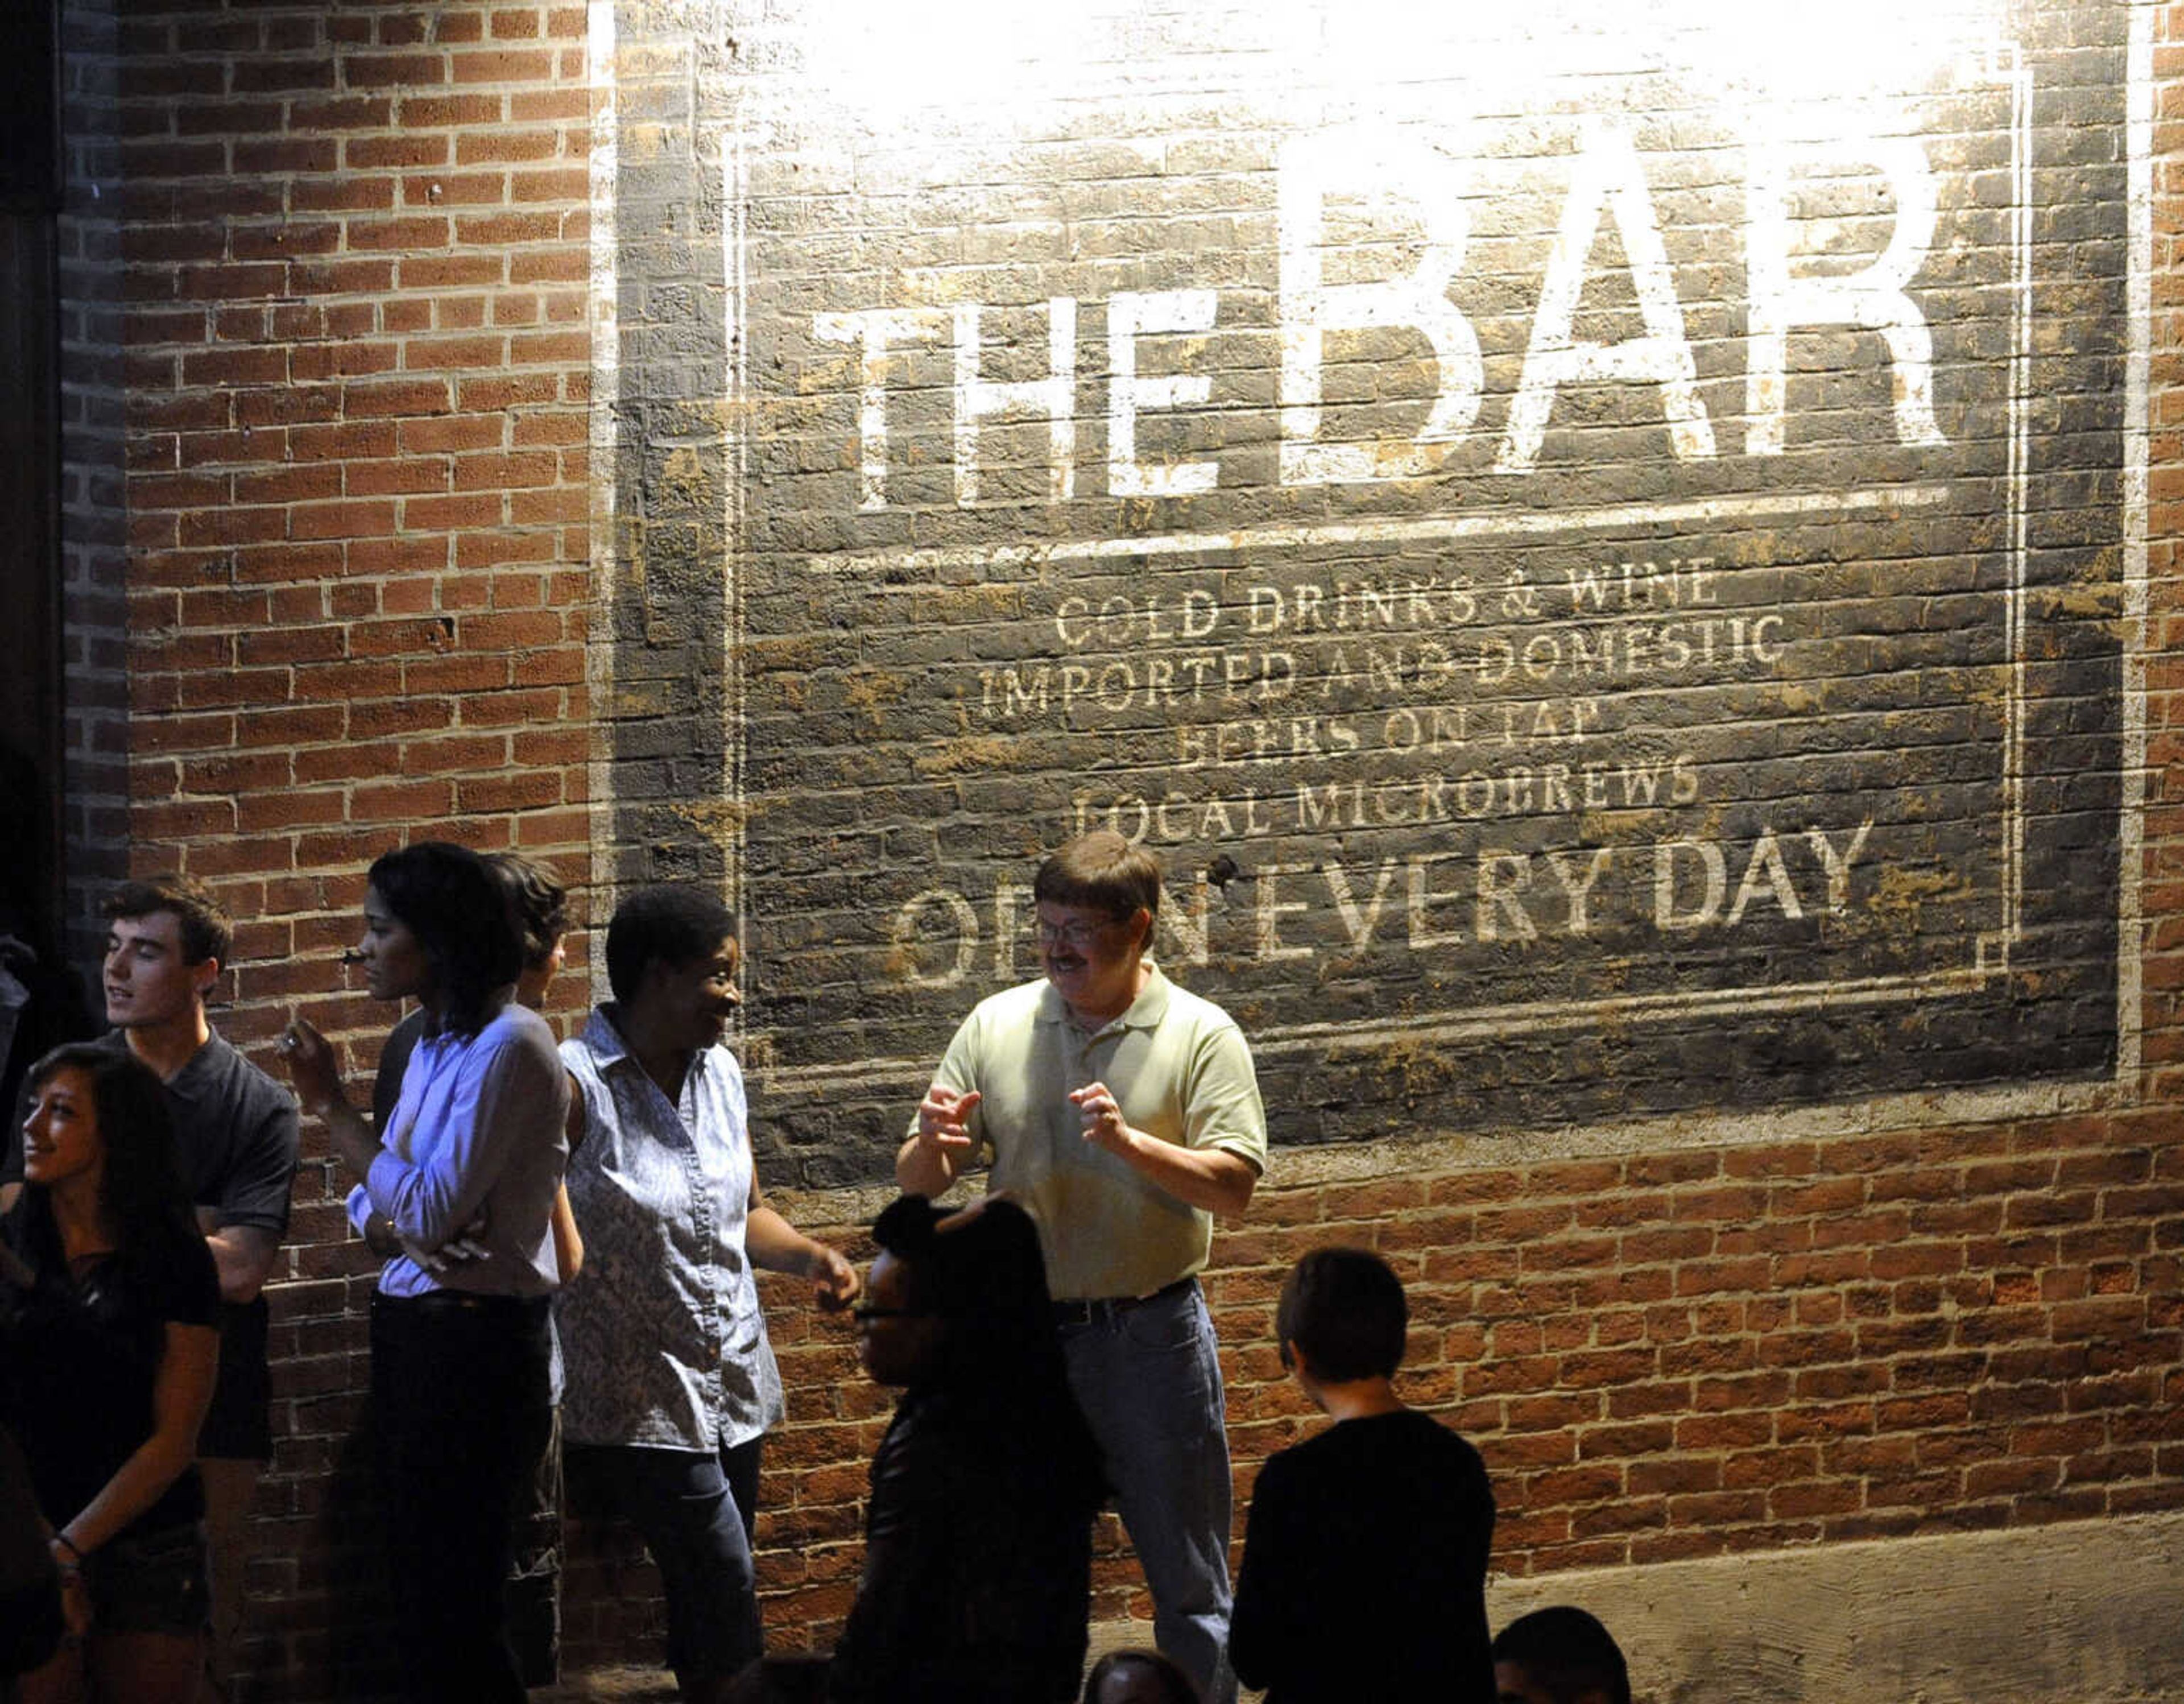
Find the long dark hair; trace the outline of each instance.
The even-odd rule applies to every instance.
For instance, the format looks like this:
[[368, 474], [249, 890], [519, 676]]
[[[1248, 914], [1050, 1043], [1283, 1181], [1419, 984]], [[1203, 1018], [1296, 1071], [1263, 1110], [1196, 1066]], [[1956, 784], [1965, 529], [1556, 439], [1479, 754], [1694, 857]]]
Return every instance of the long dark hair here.
[[1050, 1478], [1089, 1517], [1106, 1492], [1098, 1450], [1072, 1393], [1056, 1331], [1038, 1225], [1018, 1202], [1005, 1195], [989, 1196], [973, 1210], [959, 1212], [937, 1207], [922, 1195], [905, 1195], [883, 1210], [872, 1228], [875, 1244], [903, 1262], [914, 1304], [942, 1317], [947, 1325], [930, 1389], [1014, 1416], [1003, 1429], [1007, 1435], [1033, 1440], [1048, 1464]]
[[902, 1263], [916, 1304], [947, 1322], [945, 1344], [936, 1371], [941, 1382], [953, 1384], [1006, 1383], [1020, 1386], [1065, 1379], [1036, 1224], [1015, 1200], [995, 1195], [962, 1213], [936, 1206], [922, 1196], [905, 1195], [885, 1209], [872, 1228], [875, 1244]]
[[443, 1021], [457, 1034], [475, 1035], [489, 1021], [523, 967], [523, 936], [513, 910], [511, 889], [480, 855], [466, 848], [444, 842], [423, 842], [384, 854], [371, 865], [368, 881], [391, 912], [418, 937], [443, 1002]]
[[[151, 1263], [174, 1237], [194, 1235], [187, 1191], [179, 1172], [174, 1127], [163, 1085], [154, 1072], [125, 1048], [79, 1042], [54, 1049], [36, 1062], [26, 1078], [33, 1096], [58, 1072], [73, 1069], [86, 1078], [103, 1159], [98, 1206], [106, 1229], [115, 1238], [115, 1257], [125, 1271]], [[18, 1207], [20, 1250], [33, 1267], [57, 1272], [64, 1267], [64, 1256], [47, 1187], [27, 1183]]]

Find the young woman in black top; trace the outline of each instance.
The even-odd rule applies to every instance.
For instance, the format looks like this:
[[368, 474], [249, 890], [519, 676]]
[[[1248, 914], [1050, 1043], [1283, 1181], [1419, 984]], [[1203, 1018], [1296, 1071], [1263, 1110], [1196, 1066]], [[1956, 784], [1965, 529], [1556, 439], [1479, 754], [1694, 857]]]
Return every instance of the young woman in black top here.
[[73, 1044], [52, 1051], [31, 1068], [24, 1193], [0, 1230], [8, 1251], [0, 1284], [0, 1420], [22, 1445], [62, 1583], [70, 1637], [51, 1661], [20, 1680], [22, 1704], [181, 1704], [196, 1696], [208, 1616], [201, 1490], [193, 1462], [199, 1426], [211, 1396], [218, 1356], [218, 1276], [176, 1172], [171, 1124], [159, 1078], [126, 1051]]

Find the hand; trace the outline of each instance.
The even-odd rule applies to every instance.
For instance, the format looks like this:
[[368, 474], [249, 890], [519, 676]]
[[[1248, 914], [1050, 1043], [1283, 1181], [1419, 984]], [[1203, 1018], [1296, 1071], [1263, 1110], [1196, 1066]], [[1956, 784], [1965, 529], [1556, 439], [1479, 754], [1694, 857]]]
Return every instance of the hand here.
[[292, 1014], [277, 1044], [304, 1108], [320, 1117], [344, 1098], [337, 1059], [331, 1045], [308, 1020]]
[[1083, 1133], [1087, 1143], [1124, 1156], [1129, 1150], [1131, 1133], [1117, 1100], [1103, 1083], [1096, 1082], [1070, 1092], [1067, 1099], [1078, 1109], [1083, 1122]]
[[975, 1144], [967, 1128], [967, 1120], [982, 1099], [977, 1090], [958, 1094], [936, 1083], [930, 1086], [919, 1108], [918, 1138], [920, 1144], [946, 1155], [966, 1155]]
[[426, 1248], [404, 1239], [402, 1248], [412, 1261], [434, 1277], [443, 1276], [455, 1267], [483, 1258], [490, 1252], [484, 1239], [488, 1233], [488, 1214], [483, 1208], [453, 1237], [436, 1248]]
[[370, 1251], [383, 1259], [393, 1259], [404, 1251], [402, 1241], [394, 1231], [392, 1222], [387, 1216], [374, 1211], [367, 1215], [363, 1237]]
[[862, 1291], [862, 1281], [855, 1267], [837, 1250], [816, 1242], [807, 1274], [813, 1279], [815, 1303], [825, 1312], [839, 1312], [848, 1308]]

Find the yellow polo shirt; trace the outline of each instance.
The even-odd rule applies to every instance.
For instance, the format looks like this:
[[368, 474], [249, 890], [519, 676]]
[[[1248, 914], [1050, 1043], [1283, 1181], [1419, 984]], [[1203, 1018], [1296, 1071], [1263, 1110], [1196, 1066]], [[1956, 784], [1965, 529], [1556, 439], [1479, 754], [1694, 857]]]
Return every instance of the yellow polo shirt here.
[[1110, 1089], [1129, 1126], [1178, 1146], [1234, 1152], [1263, 1175], [1267, 1160], [1267, 1123], [1249, 1050], [1238, 1025], [1214, 1004], [1176, 987], [1151, 965], [1147, 985], [1125, 1013], [1089, 1034], [1076, 1025], [1061, 998], [1044, 978], [987, 998], [965, 1019], [948, 1048], [933, 1080], [956, 1092], [975, 1089], [982, 1095], [968, 1129], [991, 1161], [990, 1189], [1012, 1191], [1039, 1222], [1050, 1289], [1056, 1299], [1142, 1296], [1203, 1268], [1210, 1250], [1212, 1215], [1182, 1202], [1084, 1137], [1081, 1115], [1067, 1094], [1096, 1081]]

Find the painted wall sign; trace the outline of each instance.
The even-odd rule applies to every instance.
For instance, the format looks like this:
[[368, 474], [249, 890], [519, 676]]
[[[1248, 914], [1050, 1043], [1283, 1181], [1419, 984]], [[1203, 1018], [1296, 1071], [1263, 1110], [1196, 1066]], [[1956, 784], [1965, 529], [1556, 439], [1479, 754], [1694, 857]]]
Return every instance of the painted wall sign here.
[[1034, 972], [1028, 879], [1041, 850], [1096, 824], [1154, 846], [1171, 880], [1160, 956], [1246, 1022], [1284, 1140], [1527, 1127], [2105, 1074], [2118, 1059], [2128, 302], [2125, 5], [1956, 5], [1903, 17], [1766, 59], [1728, 9], [1691, 2], [1380, 31], [1312, 7], [1202, 19], [1113, 5], [1039, 26], [706, 6], [616, 8], [594, 248], [620, 331], [599, 376], [617, 597], [604, 805], [628, 867], [707, 870], [733, 883], [751, 923], [753, 1074], [819, 1176], [855, 1176], [971, 1000]]

